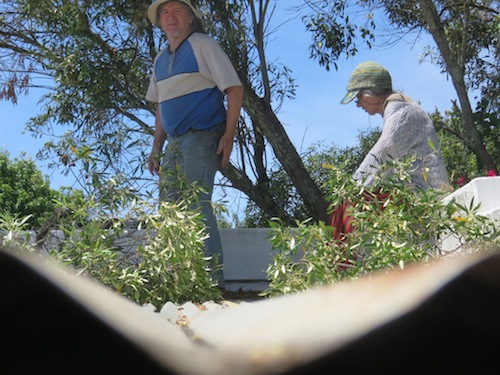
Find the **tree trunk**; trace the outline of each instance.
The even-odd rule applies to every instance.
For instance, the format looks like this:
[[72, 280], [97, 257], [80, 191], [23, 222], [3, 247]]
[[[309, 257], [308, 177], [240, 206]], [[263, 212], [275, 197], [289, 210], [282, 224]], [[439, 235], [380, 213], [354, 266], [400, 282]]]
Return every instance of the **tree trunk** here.
[[464, 70], [452, 52], [448, 44], [445, 31], [435, 6], [432, 0], [418, 0], [428, 30], [431, 34], [436, 43], [447, 66], [447, 70], [451, 77], [460, 103], [464, 129], [467, 135], [468, 145], [488, 170], [492, 169], [496, 171], [496, 165], [493, 159], [484, 146], [481, 137], [474, 124], [473, 113], [469, 99], [464, 79]]
[[[245, 94], [243, 106], [246, 112], [252, 116], [260, 120], [253, 123], [261, 127], [262, 132], [268, 140], [277, 158], [289, 176], [304, 202], [310, 216], [316, 220], [326, 220], [327, 203], [323, 194], [310, 175], [304, 166], [301, 158], [288, 136], [281, 123], [268, 103], [263, 99], [257, 96], [254, 90], [245, 82]], [[259, 193], [255, 190], [254, 196]]]
[[281, 209], [282, 205], [276, 204], [274, 197], [269, 194], [269, 189], [265, 188], [260, 188], [259, 184], [253, 184], [246, 174], [241, 172], [231, 164], [225, 169], [220, 172], [231, 182], [232, 187], [242, 192], [264, 212], [269, 216], [280, 218], [283, 222], [288, 223], [291, 221], [286, 212]]

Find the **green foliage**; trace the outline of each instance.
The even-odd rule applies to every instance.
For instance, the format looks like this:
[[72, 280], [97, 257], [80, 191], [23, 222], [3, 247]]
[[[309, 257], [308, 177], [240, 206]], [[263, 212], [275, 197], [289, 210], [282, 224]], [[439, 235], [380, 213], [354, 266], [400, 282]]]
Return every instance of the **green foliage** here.
[[[462, 120], [460, 110], [455, 106], [450, 110], [444, 112], [444, 115], [437, 110], [430, 115], [439, 134], [441, 150], [450, 176], [450, 181], [454, 187], [459, 187], [477, 177], [486, 176], [488, 171], [468, 146], [465, 140], [467, 135], [462, 128]], [[475, 120], [482, 137], [485, 147], [495, 160], [500, 160], [500, 149], [498, 146], [500, 143], [500, 119], [492, 113], [487, 113], [483, 110], [479, 110], [475, 115]]]
[[[494, 100], [482, 99], [477, 104], [475, 115], [475, 121], [483, 139], [483, 143], [488, 152], [490, 153], [495, 161], [500, 165], [500, 106], [498, 98], [500, 97], [500, 71], [496, 82], [491, 82], [491, 85], [488, 87], [490, 91], [497, 91], [491, 94], [497, 98]], [[498, 38], [500, 41], [500, 34]]]
[[[85, 191], [88, 184], [101, 182], [100, 198], [107, 199], [120, 187], [120, 194], [138, 194], [155, 187], [144, 168], [150, 148], [154, 105], [143, 100], [153, 59], [157, 51], [165, 45], [165, 37], [158, 28], [152, 27], [146, 17], [148, 2], [140, 1], [115, 2], [106, 0], [79, 2], [64, 0], [57, 2], [28, 0], [24, 1], [8, 0], [0, 4], [0, 33], [5, 51], [1, 58], [0, 80], [4, 84], [0, 92], [0, 98], [16, 101], [17, 95], [26, 92], [28, 87], [51, 86], [43, 100], [42, 113], [28, 123], [28, 130], [37, 135], [47, 135], [53, 138], [39, 154], [55, 166], [64, 166], [66, 172], [74, 174]], [[279, 127], [271, 127], [274, 113], [266, 111], [269, 104], [277, 112], [283, 100], [295, 97], [297, 85], [290, 70], [279, 62], [266, 60], [265, 50], [255, 49], [266, 45], [263, 35], [271, 35], [268, 20], [273, 12], [272, 2], [256, 3], [243, 1], [221, 2], [216, 0], [194, 1], [203, 12], [206, 29], [216, 38], [231, 58], [246, 86], [245, 105], [248, 116], [241, 124], [237, 138], [241, 148], [233, 156], [240, 158], [236, 173], [231, 173], [231, 184], [253, 198], [265, 195], [272, 201], [274, 191], [278, 191], [285, 172], [294, 169], [284, 159], [279, 161], [286, 168], [278, 167], [268, 175], [265, 151], [268, 142], [275, 150], [286, 146], [270, 137]], [[449, 45], [461, 66], [467, 86], [477, 92], [475, 122], [488, 151], [496, 162], [500, 153], [498, 132], [499, 94], [498, 52], [499, 46], [498, 7], [496, 2], [462, 1], [446, 1], [433, 2], [438, 9]], [[334, 65], [343, 53], [348, 57], [355, 54], [361, 43], [373, 45], [376, 27], [388, 20], [391, 27], [385, 34], [398, 40], [411, 30], [425, 30], [425, 23], [417, 1], [338, 1], [314, 0], [296, 8], [294, 16], [304, 16], [304, 23], [312, 38], [311, 57], [327, 68]], [[281, 193], [277, 196], [291, 214], [287, 221], [306, 219], [294, 188], [287, 189], [291, 194]], [[257, 211], [251, 207], [249, 226], [267, 225], [271, 212], [261, 221]], [[431, 49], [428, 54], [446, 72], [447, 67], [439, 53]], [[255, 93], [266, 105], [260, 111], [258, 102], [250, 100]], [[94, 164], [93, 173], [86, 173], [90, 162]], [[271, 181], [273, 192], [267, 191], [267, 181]], [[292, 183], [297, 186], [305, 184], [302, 179]], [[291, 150], [284, 149], [280, 154], [291, 155]], [[466, 169], [471, 159], [467, 159], [462, 169]], [[379, 45], [387, 45], [386, 40], [379, 40]], [[247, 176], [247, 171], [256, 171], [254, 175]], [[249, 181], [258, 181], [250, 187]], [[379, 18], [382, 13], [388, 18]]]
[[364, 23], [358, 23], [352, 22], [351, 14], [348, 1], [319, 1], [310, 7], [316, 11], [302, 18], [307, 31], [312, 35], [312, 42], [310, 46], [310, 57], [318, 61], [319, 64], [329, 70], [332, 63], [337, 70], [337, 61], [343, 53], [347, 57], [354, 56], [358, 52], [356, 44], [359, 38], [370, 47], [374, 41], [374, 36], [375, 24], [372, 17], [367, 17]]
[[[180, 178], [174, 188], [182, 193], [174, 203], [163, 203], [159, 206], [144, 201], [136, 202], [136, 192], [120, 182], [124, 177], [98, 168], [99, 159], [107, 156], [104, 150], [98, 150], [85, 146], [76, 146], [69, 137], [68, 146], [72, 152], [81, 162], [87, 183], [84, 191], [63, 188], [54, 198], [50, 215], [38, 232], [36, 242], [37, 248], [48, 252], [50, 257], [71, 267], [140, 304], [150, 303], [160, 308], [166, 301], [183, 302], [188, 300], [199, 302], [221, 298], [221, 293], [212, 277], [216, 261], [205, 257], [204, 252], [205, 227], [197, 207], [197, 198], [202, 190], [195, 185], [191, 186]], [[24, 249], [33, 250], [28, 224], [31, 217], [10, 211], [0, 216], [0, 230], [4, 231], [3, 242], [20, 251]], [[34, 173], [33, 167], [23, 174], [31, 177], [41, 175]], [[12, 178], [11, 186], [17, 187]], [[24, 181], [20, 175], [17, 180]], [[35, 179], [31, 184], [37, 184]]]
[[22, 218], [17, 214], [12, 215], [9, 213], [0, 213], [0, 244], [18, 252], [31, 252], [35, 250], [31, 245], [31, 236], [27, 222], [32, 217], [29, 215]]
[[[322, 167], [324, 164], [339, 165], [344, 165], [345, 173], [352, 173], [361, 162], [374, 144], [380, 135], [380, 130], [376, 129], [368, 132], [360, 132], [358, 136], [359, 145], [355, 147], [347, 147], [341, 148], [335, 145], [327, 147], [320, 143], [311, 145], [302, 156], [304, 165], [310, 175], [317, 185], [321, 187], [323, 192], [324, 196], [328, 196], [329, 192], [325, 187], [329, 177], [328, 170]], [[296, 222], [304, 221], [309, 218], [308, 213], [303, 201], [297, 192], [295, 187], [288, 175], [278, 164], [270, 172], [269, 188], [276, 202], [281, 205], [281, 210], [287, 213], [288, 221], [282, 223], [294, 226]], [[244, 227], [268, 227], [269, 221], [274, 218], [259, 208], [255, 203], [250, 201], [247, 205], [245, 210]]]
[[294, 293], [304, 290], [313, 285], [327, 285], [339, 280], [339, 273], [334, 271], [345, 257], [337, 247], [333, 247], [326, 239], [331, 238], [332, 230], [322, 222], [313, 225], [309, 221], [297, 222], [297, 228], [287, 227], [277, 220], [270, 223], [271, 229], [270, 240], [276, 252], [273, 256], [273, 263], [267, 268], [267, 274], [271, 284], [265, 293], [270, 296]]
[[[429, 2], [435, 7], [446, 38], [446, 43], [461, 71], [469, 90], [473, 90], [481, 95], [475, 99], [483, 103], [483, 109], [487, 112], [498, 114], [499, 108], [498, 99], [500, 91], [500, 86], [498, 65], [500, 56], [500, 31], [498, 27], [500, 18], [499, 14], [498, 1], [460, 0], [441, 0]], [[420, 31], [429, 32], [428, 23], [423, 14], [421, 1], [401, 0], [396, 2], [391, 0], [362, 0], [358, 3], [369, 12], [382, 11], [390, 22], [391, 26], [389, 36], [399, 40], [402, 35], [407, 36], [409, 31]], [[429, 48], [425, 53], [433, 62], [442, 67], [444, 72], [450, 73], [448, 65], [445, 61], [445, 51], [440, 51], [434, 48]], [[479, 112], [483, 111], [478, 107]]]
[[451, 184], [455, 187], [463, 185], [462, 181], [467, 182], [475, 178], [486, 174], [478, 165], [477, 156], [468, 148], [463, 140], [465, 135], [461, 129], [461, 121], [460, 114], [456, 108], [455, 110], [447, 111], [443, 115], [437, 110], [430, 115], [437, 130], [439, 138], [441, 151], [449, 174]]
[[[202, 189], [179, 179], [177, 188], [182, 190], [176, 202], [153, 204], [148, 201], [136, 202], [128, 191], [116, 187], [112, 195], [114, 182], [105, 180], [96, 172], [93, 194], [86, 195], [81, 191], [68, 188], [62, 191], [54, 205], [54, 214], [47, 222], [49, 235], [44, 232], [42, 238], [37, 238], [37, 250], [44, 250], [49, 254], [49, 258], [66, 265], [140, 304], [152, 304], [160, 309], [168, 300], [178, 304], [187, 301], [202, 302], [221, 298], [221, 293], [213, 276], [218, 269], [216, 259], [207, 258], [204, 254], [205, 240], [207, 236], [205, 225], [197, 206], [197, 199]], [[2, 243], [17, 251], [34, 251], [28, 224], [29, 216], [12, 215], [7, 213], [0, 216], [0, 230], [2, 234]], [[95, 171], [89, 161], [88, 174], [92, 175]], [[107, 185], [105, 190], [110, 194], [102, 194], [102, 184]], [[121, 211], [124, 204], [128, 207], [127, 212]]]
[[[500, 117], [500, 75], [498, 67], [500, 62], [500, 38], [498, 1], [461, 0], [417, 1], [407, 0], [395, 1], [391, 0], [325, 1], [309, 1], [314, 12], [306, 24], [313, 37], [311, 56], [328, 69], [330, 63], [334, 63], [344, 49], [347, 56], [354, 54], [358, 40], [366, 41], [370, 46], [375, 39], [375, 28], [383, 29], [376, 34], [377, 44], [384, 46], [394, 45], [412, 35], [417, 41], [421, 33], [430, 34], [437, 45], [425, 48], [422, 59], [428, 58], [450, 76], [457, 93], [461, 118], [459, 125], [459, 133], [464, 133], [458, 140], [466, 145], [476, 154], [479, 161], [490, 169], [498, 169], [500, 151], [497, 122]], [[363, 22], [358, 20], [360, 15], [366, 15], [365, 27], [357, 38], [353, 38], [357, 27]], [[355, 4], [360, 7], [344, 14], [349, 5]], [[477, 103], [474, 111], [470, 103]], [[482, 146], [486, 144], [486, 153]]]
[[51, 214], [54, 208], [53, 200], [59, 196], [58, 192], [50, 188], [48, 178], [43, 176], [41, 172], [36, 166], [33, 160], [22, 157], [18, 159], [11, 160], [7, 152], [0, 152], [0, 212], [3, 216], [7, 215], [20, 218], [29, 216], [24, 223], [30, 227], [37, 227]]
[[[153, 29], [146, 17], [147, 4], [141, 1], [131, 1], [118, 5], [112, 1], [101, 0], [81, 2], [65, 1], [30, 1], [4, 1], [0, 6], [0, 26], [5, 43], [2, 47], [6, 50], [12, 49], [17, 56], [5, 53], [2, 59], [3, 66], [10, 66], [6, 80], [13, 86], [10, 98], [15, 102], [21, 79], [27, 85], [49, 87], [43, 99], [42, 112], [27, 123], [27, 130], [36, 136], [47, 135], [50, 139], [38, 156], [58, 168], [64, 168], [66, 173], [71, 173], [81, 184], [83, 190], [97, 178], [108, 181], [114, 178], [115, 185], [138, 193], [145, 186], [152, 183], [142, 177], [153, 130], [145, 121], [154, 111], [153, 103], [145, 103], [144, 98], [154, 55], [160, 48], [161, 38], [153, 38]], [[86, 172], [89, 162], [94, 164], [94, 173], [90, 175]], [[43, 83], [34, 83], [40, 76], [44, 79]], [[104, 184], [101, 193], [106, 193]]]
[[[415, 190], [408, 183], [412, 159], [395, 162], [389, 162], [387, 166], [395, 172], [390, 178], [380, 179], [368, 190], [354, 182], [350, 174], [345, 172], [345, 165], [327, 166], [331, 173], [326, 187], [330, 192], [331, 209], [344, 202], [348, 202], [347, 211], [352, 219], [353, 231], [347, 234], [344, 240], [333, 240], [333, 228], [322, 223], [297, 222], [297, 228], [290, 228], [279, 222], [272, 223], [271, 240], [275, 253], [273, 262], [266, 271], [271, 284], [265, 294], [272, 296], [298, 292], [316, 285], [332, 284], [344, 279], [355, 278], [378, 271], [404, 269], [406, 265], [456, 253], [452, 251], [445, 254], [441, 252], [443, 240], [451, 235], [461, 240], [461, 246], [471, 245], [471, 251], [488, 250], [490, 244], [500, 242], [498, 223], [478, 214], [476, 206], [465, 207], [453, 201], [444, 204], [443, 197], [447, 192], [431, 190]], [[376, 191], [380, 198], [373, 198]]]
[[109, 287], [121, 294], [140, 304], [150, 303], [159, 308], [168, 301], [179, 303], [190, 301], [201, 302], [220, 298], [221, 294], [216, 282], [212, 280], [211, 259], [204, 257], [205, 227], [199, 213], [189, 208], [189, 201], [182, 199], [172, 203], [161, 203], [156, 214], [151, 214], [156, 208], [145, 202], [132, 204], [127, 217], [110, 220], [108, 211], [93, 197], [88, 197], [84, 200], [73, 199], [59, 202], [60, 206], [72, 213], [62, 219], [59, 226], [62, 236], [58, 241], [58, 248], [50, 250], [50, 256]]
[[[22, 1], [8, 0], [0, 5], [0, 35], [5, 41], [3, 48], [12, 51], [1, 61], [10, 68], [3, 74], [0, 68], [0, 81], [6, 81], [9, 92], [7, 98], [15, 101], [22, 88], [20, 81], [29, 87], [38, 76], [51, 78], [43, 83], [50, 86], [43, 100], [42, 112], [27, 124], [28, 131], [36, 135], [45, 135], [51, 138], [39, 155], [57, 168], [63, 168], [80, 182], [83, 190], [97, 178], [102, 181], [116, 181], [107, 193], [113, 194], [116, 187], [139, 194], [156, 190], [156, 185], [145, 168], [152, 141], [155, 105], [144, 100], [154, 57], [166, 45], [166, 36], [157, 28], [152, 26], [147, 18], [148, 1], [129, 1], [118, 6], [115, 1], [103, 0], [79, 2], [63, 0], [55, 5], [47, 1]], [[267, 32], [256, 35], [258, 28], [252, 23], [250, 8], [256, 8], [256, 4], [239, 1], [228, 3], [217, 1], [194, 1], [194, 5], [204, 12], [203, 22], [206, 30], [214, 36], [230, 57], [247, 86], [248, 90], [270, 98], [275, 106], [295, 95], [296, 85], [289, 69], [281, 64], [265, 60], [263, 51], [256, 51], [257, 46], [264, 47]], [[264, 135], [259, 125], [253, 130], [250, 122], [271, 123], [257, 115], [248, 123], [250, 130], [235, 142], [243, 141], [242, 149], [263, 147], [257, 152], [266, 152]], [[266, 171], [264, 164], [246, 169], [246, 163], [253, 163], [253, 159], [245, 159], [234, 178], [251, 181], [246, 175], [247, 171]], [[262, 30], [266, 30], [269, 15], [264, 8], [253, 13], [261, 18]], [[92, 175], [85, 172], [90, 160], [94, 165]], [[246, 103], [253, 111], [262, 112], [256, 106]], [[100, 191], [105, 196], [106, 184]], [[232, 184], [237, 187], [241, 181]]]
[[[143, 288], [147, 289], [146, 297], [148, 302], [157, 305], [163, 304], [167, 301], [180, 302], [190, 301], [201, 302], [209, 300], [220, 299], [221, 293], [215, 281], [211, 279], [211, 259], [204, 256], [204, 241], [207, 237], [206, 230], [199, 212], [190, 210], [187, 203], [182, 201], [177, 203], [161, 203], [156, 217], [151, 216], [144, 222], [150, 233], [148, 237], [153, 238], [149, 244], [139, 246], [138, 251], [141, 259], [137, 266], [137, 272], [142, 275]], [[133, 288], [129, 285], [124, 285], [122, 292], [127, 295], [132, 293]]]

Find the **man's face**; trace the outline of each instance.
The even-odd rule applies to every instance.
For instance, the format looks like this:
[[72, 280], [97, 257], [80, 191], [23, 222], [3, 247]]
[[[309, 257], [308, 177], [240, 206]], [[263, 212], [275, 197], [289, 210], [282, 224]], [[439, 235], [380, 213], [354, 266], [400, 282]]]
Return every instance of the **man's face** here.
[[194, 16], [188, 7], [183, 3], [176, 1], [169, 1], [160, 6], [158, 12], [160, 23], [162, 28], [169, 38], [171, 37], [182, 38], [187, 36], [191, 31], [191, 25], [194, 19]]

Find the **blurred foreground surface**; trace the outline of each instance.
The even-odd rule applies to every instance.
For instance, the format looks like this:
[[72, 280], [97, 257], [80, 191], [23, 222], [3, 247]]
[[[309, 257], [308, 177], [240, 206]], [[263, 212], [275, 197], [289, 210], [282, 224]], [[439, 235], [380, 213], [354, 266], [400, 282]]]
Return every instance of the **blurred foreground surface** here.
[[223, 304], [214, 302], [206, 307], [193, 305], [190, 313], [172, 304], [173, 318], [137, 305], [90, 280], [75, 275], [72, 271], [40, 262], [35, 258], [17, 256], [2, 248], [0, 252], [0, 314], [4, 347], [1, 355], [0, 374], [118, 374], [268, 374], [393, 373], [499, 373], [500, 367], [497, 357], [497, 343], [500, 339], [500, 253], [476, 256], [457, 256], [446, 260], [409, 267], [402, 272], [381, 273], [365, 278], [290, 296], [232, 304], [227, 308], [212, 308]]

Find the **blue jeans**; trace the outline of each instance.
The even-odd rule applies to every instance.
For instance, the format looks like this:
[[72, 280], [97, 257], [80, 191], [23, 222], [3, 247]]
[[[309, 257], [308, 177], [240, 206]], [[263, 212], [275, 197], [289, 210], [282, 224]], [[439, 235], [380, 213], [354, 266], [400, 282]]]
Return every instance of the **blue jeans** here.
[[[170, 187], [175, 180], [178, 173], [190, 184], [195, 182], [206, 191], [199, 196], [199, 208], [204, 218], [204, 222], [207, 228], [209, 236], [205, 243], [205, 249], [206, 255], [212, 257], [212, 261], [216, 260], [219, 265], [223, 265], [223, 256], [221, 240], [211, 201], [215, 175], [220, 168], [221, 160], [216, 153], [219, 141], [224, 131], [224, 124], [221, 124], [209, 131], [191, 131], [183, 135], [175, 137], [169, 137], [162, 163], [162, 172], [160, 180], [160, 200], [176, 200], [179, 195], [177, 191], [162, 188], [162, 186]], [[223, 286], [222, 271], [214, 275], [219, 281], [219, 286]]]

